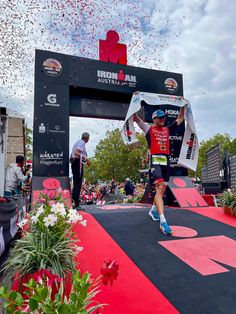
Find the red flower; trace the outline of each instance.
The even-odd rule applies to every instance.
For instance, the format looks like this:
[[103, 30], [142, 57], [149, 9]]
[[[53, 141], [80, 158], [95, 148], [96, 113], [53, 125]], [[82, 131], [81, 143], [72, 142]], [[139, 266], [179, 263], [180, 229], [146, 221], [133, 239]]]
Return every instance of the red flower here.
[[118, 275], [119, 266], [116, 261], [106, 260], [105, 259], [102, 265], [101, 271], [102, 277], [102, 282], [105, 286], [106, 285], [110, 282], [110, 283], [112, 287], [113, 281], [117, 279]]
[[19, 291], [20, 291], [24, 299], [27, 299], [28, 297], [24, 292], [29, 289], [28, 288], [24, 286], [24, 284], [29, 282], [30, 279], [34, 279], [35, 283], [42, 284], [44, 283], [53, 290], [51, 296], [54, 301], [55, 296], [58, 292], [60, 285], [60, 284], [63, 279], [56, 275], [45, 269], [41, 269], [36, 272], [32, 274], [28, 274], [24, 276], [21, 278], [17, 275], [14, 276], [14, 278], [12, 286], [12, 290]]

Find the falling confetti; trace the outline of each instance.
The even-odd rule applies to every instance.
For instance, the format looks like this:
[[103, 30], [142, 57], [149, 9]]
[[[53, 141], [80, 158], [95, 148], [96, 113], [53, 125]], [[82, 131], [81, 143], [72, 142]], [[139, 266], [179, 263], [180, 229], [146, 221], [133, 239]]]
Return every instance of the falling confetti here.
[[[128, 65], [165, 70], [169, 69], [174, 70], [179, 67], [173, 59], [173, 64], [166, 67], [164, 53], [168, 46], [181, 35], [181, 23], [188, 19], [187, 15], [178, 20], [167, 11], [159, 1], [152, 2], [128, 0], [99, 0], [95, 1], [89, 0], [8, 0], [0, 3], [0, 36], [1, 40], [0, 49], [0, 84], [1, 90], [0, 105], [22, 112], [26, 116], [28, 125], [32, 127], [32, 115], [34, 99], [34, 67], [35, 49], [47, 50], [94, 59], [98, 59], [98, 39], [105, 39], [107, 30], [114, 29], [119, 33], [121, 42], [126, 44], [128, 49]], [[118, 121], [108, 121], [99, 120], [96, 128], [111, 130], [122, 126]], [[94, 131], [93, 135], [99, 137], [99, 131]], [[178, 22], [178, 28], [175, 27]]]

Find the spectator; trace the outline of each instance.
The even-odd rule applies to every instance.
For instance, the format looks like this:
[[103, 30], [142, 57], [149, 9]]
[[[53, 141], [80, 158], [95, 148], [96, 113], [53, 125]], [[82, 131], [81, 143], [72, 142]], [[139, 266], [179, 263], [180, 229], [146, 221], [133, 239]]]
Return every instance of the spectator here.
[[6, 172], [6, 176], [5, 193], [4, 193], [6, 197], [9, 196], [19, 195], [19, 190], [20, 182], [24, 182], [28, 180], [30, 177], [28, 170], [24, 175], [22, 170], [25, 160], [24, 156], [20, 155], [19, 154], [16, 158], [16, 162], [11, 164], [10, 165], [7, 169]]
[[107, 189], [105, 184], [101, 187], [100, 191], [101, 197], [100, 195], [100, 200], [103, 200], [107, 195]]
[[114, 180], [111, 181], [110, 194], [115, 194], [117, 185], [116, 184]]
[[85, 145], [89, 140], [90, 136], [89, 133], [85, 132], [82, 135], [81, 139], [79, 140], [74, 144], [70, 158], [71, 166], [73, 177], [73, 183], [72, 198], [74, 202], [74, 207], [77, 209], [81, 209], [80, 204], [80, 195], [83, 177], [83, 170], [84, 164], [85, 162], [88, 166], [90, 165], [90, 161], [88, 157], [87, 156]]
[[134, 186], [129, 178], [128, 177], [125, 181], [124, 189], [125, 193], [126, 196], [131, 195], [133, 196], [134, 192]]

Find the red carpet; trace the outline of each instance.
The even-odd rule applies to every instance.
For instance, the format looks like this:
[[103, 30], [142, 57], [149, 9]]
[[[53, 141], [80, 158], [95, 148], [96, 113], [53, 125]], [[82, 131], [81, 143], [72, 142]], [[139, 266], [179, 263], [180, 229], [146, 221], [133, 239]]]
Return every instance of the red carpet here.
[[119, 246], [101, 226], [90, 214], [82, 213], [85, 219], [89, 222], [86, 228], [78, 224], [73, 230], [78, 233], [79, 240], [81, 240], [80, 245], [84, 247], [84, 250], [79, 254], [78, 259], [80, 264], [79, 267], [82, 272], [88, 271], [92, 274], [93, 278], [99, 277], [101, 273], [100, 271], [102, 264], [105, 259], [116, 260], [119, 266], [119, 274], [117, 279], [112, 286], [101, 284], [100, 289], [101, 291], [96, 298], [97, 302], [110, 304], [98, 313], [113, 314], [165, 314], [180, 313], [175, 308], [138, 268]]
[[186, 209], [199, 214], [226, 224], [230, 226], [236, 227], [236, 217], [233, 217], [229, 215], [225, 214], [223, 208], [217, 207], [207, 207], [203, 208], [199, 207], [201, 208], [184, 208]]

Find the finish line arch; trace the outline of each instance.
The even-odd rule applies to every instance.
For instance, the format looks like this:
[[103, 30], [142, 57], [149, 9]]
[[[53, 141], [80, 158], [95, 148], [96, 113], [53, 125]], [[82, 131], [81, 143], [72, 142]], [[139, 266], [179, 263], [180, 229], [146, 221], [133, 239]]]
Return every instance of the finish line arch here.
[[[99, 118], [103, 119], [124, 120], [133, 92], [137, 90], [154, 93], [183, 96], [183, 83], [181, 74], [163, 71], [154, 70], [106, 62], [62, 54], [48, 51], [36, 50], [35, 63], [35, 82], [33, 144], [33, 190], [36, 181], [36, 177], [43, 178], [47, 177], [68, 178], [69, 172], [69, 117], [73, 116]], [[177, 162], [184, 131], [184, 127], [172, 136], [172, 165]], [[169, 120], [174, 120], [179, 113], [175, 106], [163, 106]], [[146, 121], [151, 121], [151, 114], [154, 108], [144, 104], [144, 113]]]

